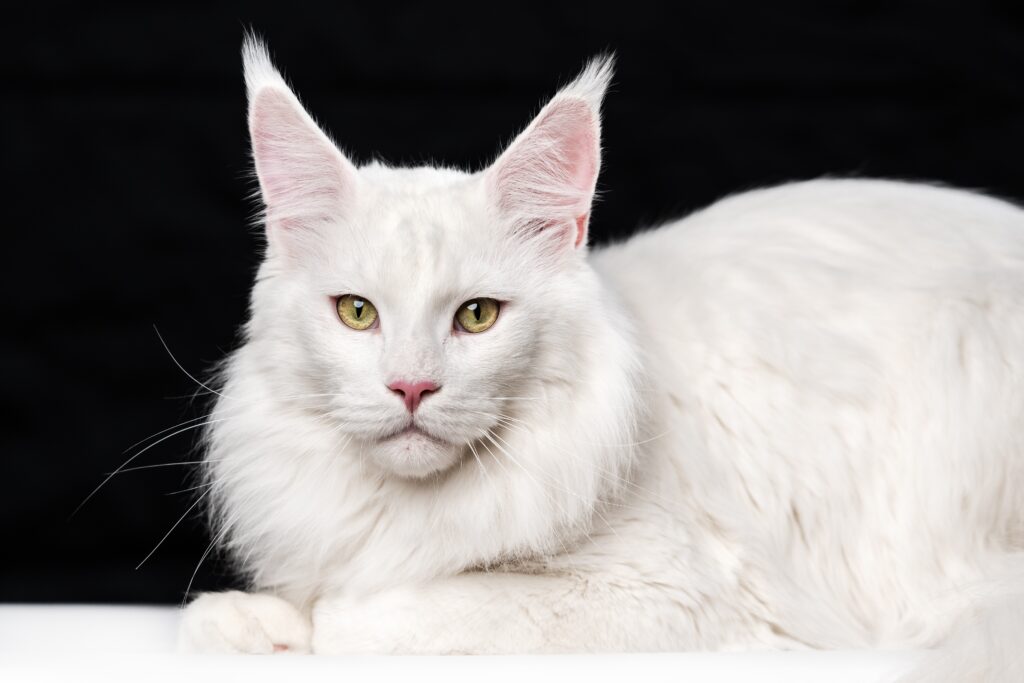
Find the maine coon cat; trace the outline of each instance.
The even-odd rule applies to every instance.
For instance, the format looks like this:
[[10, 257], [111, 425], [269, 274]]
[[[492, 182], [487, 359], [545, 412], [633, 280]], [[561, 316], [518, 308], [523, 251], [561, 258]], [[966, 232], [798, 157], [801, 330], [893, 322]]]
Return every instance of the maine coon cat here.
[[475, 173], [432, 167], [354, 166], [307, 114], [257, 41], [244, 46], [252, 150], [265, 209], [266, 253], [254, 286], [244, 342], [225, 363], [208, 437], [207, 476], [217, 543], [237, 558], [253, 591], [202, 595], [185, 610], [180, 641], [187, 650], [255, 652], [492, 653], [830, 647], [914, 647], [937, 645], [990, 594], [1011, 595], [1024, 584], [1018, 560], [1024, 533], [1024, 211], [995, 198], [927, 185], [861, 180], [817, 180], [739, 194], [686, 218], [605, 248], [588, 249], [587, 228], [600, 162], [600, 101], [611, 74], [610, 61], [595, 61], [552, 99], [490, 167]]

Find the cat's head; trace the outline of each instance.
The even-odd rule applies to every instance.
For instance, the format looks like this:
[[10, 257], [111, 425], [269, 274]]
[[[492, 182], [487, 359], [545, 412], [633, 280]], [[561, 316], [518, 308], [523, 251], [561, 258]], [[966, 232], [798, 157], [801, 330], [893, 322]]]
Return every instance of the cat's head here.
[[592, 62], [577, 79], [559, 92], [490, 167], [474, 173], [441, 168], [391, 168], [375, 163], [357, 168], [308, 115], [258, 42], [249, 41], [244, 50], [252, 150], [263, 203], [267, 250], [254, 293], [249, 338], [267, 350], [266, 366], [277, 394], [298, 401], [332, 425], [383, 471], [405, 477], [421, 477], [451, 468], [493, 429], [517, 429], [515, 407], [540, 398], [550, 385], [572, 381], [577, 370], [576, 347], [595, 311], [593, 274], [584, 261], [588, 223], [600, 162], [600, 102], [611, 72], [609, 59]]

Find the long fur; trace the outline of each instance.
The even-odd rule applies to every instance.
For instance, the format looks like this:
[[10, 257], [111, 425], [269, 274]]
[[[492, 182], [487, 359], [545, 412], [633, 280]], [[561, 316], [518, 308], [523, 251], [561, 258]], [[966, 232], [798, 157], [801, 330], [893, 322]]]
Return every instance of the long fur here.
[[[207, 476], [217, 537], [245, 570], [258, 597], [202, 598], [186, 611], [182, 640], [191, 648], [263, 651], [281, 630], [281, 609], [313, 628], [284, 638], [291, 649], [325, 652], [490, 652], [787, 648], [933, 647], [966, 623], [959, 662], [986, 660], [987, 676], [1010, 670], [1024, 621], [1014, 597], [1024, 592], [1017, 556], [1024, 541], [1024, 212], [1006, 202], [952, 189], [887, 181], [819, 180], [746, 193], [620, 244], [590, 251], [582, 243], [600, 164], [600, 101], [610, 79], [610, 61], [596, 61], [551, 100], [492, 166], [478, 173], [352, 165], [302, 108], [257, 42], [244, 48], [252, 133], [271, 246], [256, 280], [244, 344], [231, 355], [208, 437]], [[414, 420], [430, 437], [395, 437], [411, 418], [386, 385], [396, 377], [428, 377], [442, 387], [424, 400]], [[475, 336], [452, 331], [452, 316], [460, 303], [483, 295], [505, 302], [494, 328]], [[381, 327], [357, 333], [339, 322], [331, 298], [350, 292], [374, 302]], [[246, 636], [261, 619], [275, 622], [257, 638]]]

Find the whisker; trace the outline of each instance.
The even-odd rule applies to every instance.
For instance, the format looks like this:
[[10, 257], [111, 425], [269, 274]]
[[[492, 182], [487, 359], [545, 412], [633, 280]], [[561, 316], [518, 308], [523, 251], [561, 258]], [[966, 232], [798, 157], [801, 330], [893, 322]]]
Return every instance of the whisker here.
[[125, 449], [122, 453], [126, 454], [135, 448], [150, 440], [151, 439], [188, 424], [210, 418], [212, 413], [187, 420], [157, 432], [138, 441]]
[[162, 495], [169, 496], [178, 495], [196, 490], [213, 486], [215, 482], [209, 482], [174, 491], [169, 492]]
[[156, 545], [142, 560], [135, 568], [137, 570], [149, 559], [180, 524], [192, 511], [197, 506], [205, 499], [209, 492], [208, 491], [197, 498], [189, 508], [185, 511], [165, 534]]
[[219, 462], [225, 459], [202, 459], [204, 460], [181, 461], [143, 465], [124, 468], [108, 474], [111, 476], [118, 474], [123, 474], [132, 472], [158, 468], [197, 465], [213, 462]]
[[183, 373], [196, 384], [211, 393], [226, 398], [226, 396], [217, 390], [213, 389], [197, 379], [184, 368], [171, 351], [155, 323], [153, 328], [162, 346], [171, 359], [178, 368]]
[[[226, 394], [213, 388], [199, 380], [188, 371], [176, 358], [154, 323], [153, 328], [162, 346], [175, 365], [183, 374], [206, 392], [231, 401], [237, 401], [243, 404], [249, 404], [258, 403], [259, 401], [248, 400]], [[308, 398], [323, 397], [336, 397], [345, 395], [338, 393], [325, 393], [321, 394], [302, 394], [278, 397], [283, 400]]]
[[180, 608], [184, 608], [187, 602], [194, 581], [202, 564], [213, 549], [216, 544], [220, 542], [225, 534], [222, 532], [210, 542], [196, 566], [187, 585]]
[[481, 470], [485, 477], [496, 499], [498, 499], [498, 491], [484, 465], [482, 460], [479, 456], [472, 442], [469, 442], [468, 445]]
[[84, 505], [117, 474], [132, 462], [149, 450], [163, 442], [179, 434], [204, 426], [224, 421], [229, 418], [219, 418], [210, 421], [194, 424], [171, 433], [150, 444], [129, 458], [119, 467], [108, 475], [75, 509], [71, 514], [68, 519], [73, 518]]
[[537, 396], [531, 397], [524, 397], [514, 396], [510, 397], [496, 396], [464, 396], [463, 398], [470, 400], [550, 400], [545, 397]]

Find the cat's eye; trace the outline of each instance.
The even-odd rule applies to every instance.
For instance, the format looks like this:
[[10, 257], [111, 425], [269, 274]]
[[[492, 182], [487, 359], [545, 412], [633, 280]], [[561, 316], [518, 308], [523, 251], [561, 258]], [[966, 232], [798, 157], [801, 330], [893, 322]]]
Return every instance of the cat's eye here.
[[376, 308], [369, 300], [356, 295], [348, 294], [337, 298], [337, 312], [342, 322], [349, 327], [356, 330], [365, 330], [371, 327], [377, 321], [378, 315]]
[[480, 298], [468, 301], [462, 304], [455, 315], [455, 323], [458, 329], [470, 333], [477, 333], [485, 331], [493, 325], [498, 316], [500, 306], [497, 300], [486, 298]]

